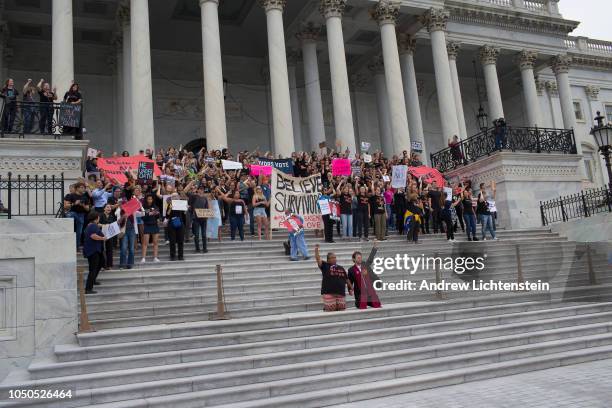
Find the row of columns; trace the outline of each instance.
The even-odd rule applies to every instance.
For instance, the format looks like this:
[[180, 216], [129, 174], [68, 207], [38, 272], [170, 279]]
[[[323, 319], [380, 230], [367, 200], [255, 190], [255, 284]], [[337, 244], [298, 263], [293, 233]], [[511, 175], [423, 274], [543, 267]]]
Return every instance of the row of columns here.
[[[415, 39], [407, 35], [396, 36], [395, 28], [399, 10], [398, 3], [381, 0], [374, 7], [372, 15], [377, 20], [381, 32], [382, 58], [370, 65], [376, 84], [382, 144], [385, 151], [395, 153], [411, 148], [411, 138], [425, 147], [414, 65]], [[120, 64], [118, 70], [123, 90], [123, 145], [131, 151], [154, 146], [154, 130], [148, 0], [129, 0], [129, 7], [123, 2], [119, 12], [122, 35]], [[288, 67], [282, 14], [287, 0], [257, 0], [266, 13], [274, 147], [275, 153], [286, 157], [301, 146], [300, 123], [294, 63]], [[456, 62], [460, 44], [446, 41], [446, 27], [449, 16], [447, 10], [432, 8], [420, 18], [430, 34], [443, 138], [458, 135], [465, 139], [467, 134]], [[227, 137], [218, 13], [219, 0], [200, 0], [201, 9], [206, 136], [209, 148], [216, 149], [227, 147]], [[357, 152], [341, 20], [346, 6], [347, 0], [321, 0], [319, 9], [325, 20], [329, 55], [336, 137], [343, 148]], [[302, 45], [307, 109], [310, 128], [308, 148], [315, 149], [325, 136], [316, 44], [320, 28], [307, 23], [297, 35]], [[72, 0], [54, 0], [53, 7], [52, 82], [60, 89], [68, 89], [73, 78]], [[485, 44], [479, 52], [485, 79], [490, 115], [494, 119], [504, 117], [503, 107], [496, 66], [499, 49]], [[524, 49], [516, 57], [520, 67], [529, 125], [536, 126], [541, 122], [534, 69], [537, 53]], [[556, 76], [564, 127], [575, 128], [576, 124], [568, 73], [571, 62], [569, 56], [559, 55], [549, 62]]]

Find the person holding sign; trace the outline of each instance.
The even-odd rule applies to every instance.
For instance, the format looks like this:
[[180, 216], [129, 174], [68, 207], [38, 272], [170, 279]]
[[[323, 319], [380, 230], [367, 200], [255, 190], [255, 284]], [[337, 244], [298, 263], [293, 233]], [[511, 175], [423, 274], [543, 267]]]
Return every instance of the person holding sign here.
[[299, 215], [292, 214], [290, 210], [285, 210], [285, 221], [283, 222], [289, 232], [290, 250], [290, 261], [298, 261], [298, 253], [302, 254], [305, 260], [309, 259], [308, 249], [306, 244], [304, 230], [303, 226], [304, 222], [304, 218]]
[[[177, 246], [178, 248], [178, 261], [184, 261], [184, 243], [186, 219], [186, 212], [183, 208], [183, 204], [178, 193], [175, 192], [167, 198], [166, 203], [165, 224], [169, 239], [170, 257], [171, 262], [177, 260]], [[177, 209], [172, 207], [176, 205]]]
[[[205, 188], [204, 184], [200, 184], [197, 189], [195, 194], [189, 194], [190, 205], [193, 210], [194, 216], [192, 223], [192, 228], [194, 236], [195, 252], [207, 253], [207, 218], [205, 213], [209, 208], [209, 201], [205, 194]], [[200, 236], [202, 240], [202, 249], [200, 249]]]
[[257, 230], [258, 240], [261, 240], [261, 236], [262, 224], [264, 227], [264, 239], [270, 239], [269, 232], [269, 227], [266, 208], [270, 205], [264, 194], [260, 185], [255, 188], [255, 193], [252, 198], [253, 214], [255, 220], [257, 224]]
[[89, 223], [85, 230], [85, 236], [83, 248], [83, 254], [88, 260], [88, 275], [85, 288], [86, 294], [93, 294], [97, 293], [93, 288], [100, 270], [104, 264], [103, 253], [103, 243], [105, 239], [99, 224], [99, 214], [96, 212], [90, 212], [86, 221]]
[[158, 239], [160, 230], [159, 227], [158, 222], [160, 215], [160, 210], [154, 203], [154, 195], [148, 194], [145, 198], [142, 208], [143, 212], [142, 223], [143, 227], [142, 248], [142, 257], [141, 264], [146, 263], [147, 248], [150, 241], [152, 242], [154, 262], [161, 262], [158, 258]]
[[[111, 269], [113, 266], [113, 248], [115, 247], [117, 240], [117, 236], [114, 236], [104, 242], [105, 250], [105, 258], [104, 269], [107, 270]], [[112, 204], [108, 203], [104, 206], [102, 214], [100, 214], [100, 224], [104, 226], [105, 225], [110, 225], [118, 221], [114, 213]]]

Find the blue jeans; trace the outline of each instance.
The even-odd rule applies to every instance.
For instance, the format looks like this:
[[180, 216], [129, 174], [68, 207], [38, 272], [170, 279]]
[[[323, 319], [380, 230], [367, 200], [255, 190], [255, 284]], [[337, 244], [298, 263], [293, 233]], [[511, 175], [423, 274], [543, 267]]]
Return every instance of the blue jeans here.
[[469, 213], [464, 213], [464, 219], [466, 226], [466, 231], [468, 238], [472, 238], [476, 236], [476, 218], [474, 214]]
[[306, 258], [309, 256], [308, 249], [306, 245], [305, 236], [303, 231], [297, 234], [290, 234], [290, 259], [297, 260], [298, 255], [298, 251]]
[[492, 238], [496, 237], [494, 228], [493, 227], [493, 219], [491, 215], [486, 215], [482, 214], [480, 215], [481, 219], [481, 225], [482, 239], [484, 239], [486, 234], [487, 229], [490, 233]]
[[237, 228], [241, 241], [245, 240], [244, 239], [244, 216], [242, 215], [230, 215], [230, 232], [231, 240], [235, 240], [236, 230]]
[[85, 213], [78, 213], [71, 211], [66, 212], [66, 217], [73, 218], [74, 222], [74, 229], [76, 236], [76, 248], [78, 249], [80, 245], [82, 235], [85, 221]]
[[349, 238], [353, 236], [353, 215], [351, 214], [341, 214], [342, 234], [343, 237], [345, 237]]
[[120, 266], [132, 266], [134, 263], [134, 251], [136, 234], [133, 228], [126, 228], [125, 234], [121, 240], [120, 245]]
[[390, 204], [385, 204], [385, 206], [387, 214], [387, 229], [388, 231], [394, 229], [395, 225], [394, 226], [394, 221], [392, 205]]

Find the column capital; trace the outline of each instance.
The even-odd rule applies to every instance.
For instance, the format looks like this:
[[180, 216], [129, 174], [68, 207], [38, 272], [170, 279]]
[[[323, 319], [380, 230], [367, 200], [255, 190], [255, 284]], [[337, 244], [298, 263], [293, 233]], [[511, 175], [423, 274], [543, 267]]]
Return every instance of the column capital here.
[[441, 8], [432, 8], [419, 17], [420, 22], [427, 27], [428, 32], [441, 31], [445, 31], [450, 14], [448, 10]]
[[556, 82], [552, 81], [546, 81], [545, 83], [545, 87], [548, 93], [551, 97], [558, 97], [558, 87]]
[[488, 44], [483, 46], [479, 50], [479, 58], [482, 65], [496, 64], [496, 61], [500, 51], [500, 49]]
[[414, 55], [416, 48], [416, 38], [409, 34], [405, 33], [399, 33], [398, 36], [398, 43], [400, 56], [402, 54], [407, 54]]
[[372, 59], [370, 63], [368, 63], [368, 68], [372, 74], [373, 75], [385, 74], [384, 67], [384, 61], [382, 57], [381, 56], [377, 56]]
[[296, 66], [298, 62], [301, 58], [301, 52], [298, 50], [292, 48], [288, 48], [286, 53], [287, 57], [287, 64], [290, 66]]
[[276, 9], [277, 10], [283, 11], [286, 5], [286, 0], [257, 0], [258, 4], [263, 8], [264, 8], [266, 12]]
[[303, 42], [316, 42], [320, 34], [321, 26], [316, 24], [312, 22], [301, 23], [300, 29], [295, 35], [297, 39]]
[[585, 87], [585, 91], [588, 98], [592, 101], [597, 101], [598, 99], [598, 95], [600, 91], [600, 87], [595, 85], [588, 85]]
[[522, 49], [516, 56], [516, 61], [521, 71], [527, 69], [533, 69], [538, 56], [538, 53], [535, 51]]
[[555, 74], [568, 73], [572, 63], [572, 58], [567, 55], [558, 55], [551, 58], [549, 62], [551, 68]]
[[544, 94], [545, 86], [546, 88], [545, 82], [540, 80], [536, 77], [535, 80], [536, 89], [538, 96], [542, 96]]
[[450, 60], [456, 60], [458, 55], [461, 48], [461, 44], [460, 42], [450, 41], [451, 42], [447, 42], [447, 50], [448, 56]]
[[327, 18], [336, 17], [342, 18], [345, 8], [346, 8], [347, 0], [320, 0], [319, 10], [323, 17], [327, 19]]
[[379, 0], [379, 2], [370, 10], [370, 14], [373, 19], [377, 21], [379, 25], [391, 24], [395, 25], [399, 14], [400, 6], [400, 2], [393, 0]]

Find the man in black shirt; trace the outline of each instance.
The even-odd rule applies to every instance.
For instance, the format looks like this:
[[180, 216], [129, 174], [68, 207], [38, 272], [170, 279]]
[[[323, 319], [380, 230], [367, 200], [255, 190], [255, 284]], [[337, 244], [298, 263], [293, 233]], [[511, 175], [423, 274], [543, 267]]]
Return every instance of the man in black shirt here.
[[64, 198], [64, 208], [67, 210], [66, 217], [73, 218], [76, 237], [76, 248], [79, 249], [81, 242], [81, 238], [84, 226], [85, 226], [86, 214], [88, 214], [90, 210], [91, 200], [86, 191], [86, 187], [84, 183], [80, 182], [75, 185], [75, 193], [67, 194]]
[[438, 233], [439, 231], [442, 232], [441, 217], [441, 193], [438, 189], [437, 182], [433, 180], [429, 193], [429, 205], [431, 209], [431, 213], [433, 221], [433, 230], [434, 234]]
[[353, 296], [353, 287], [344, 268], [336, 263], [336, 255], [331, 252], [327, 254], [327, 261], [323, 261], [320, 256], [318, 243], [315, 247], [315, 255], [316, 261], [322, 273], [322, 283], [321, 290], [322, 300], [324, 304], [324, 311], [328, 312], [333, 311], [342, 311], [346, 309], [345, 289], [348, 285], [349, 294]]

